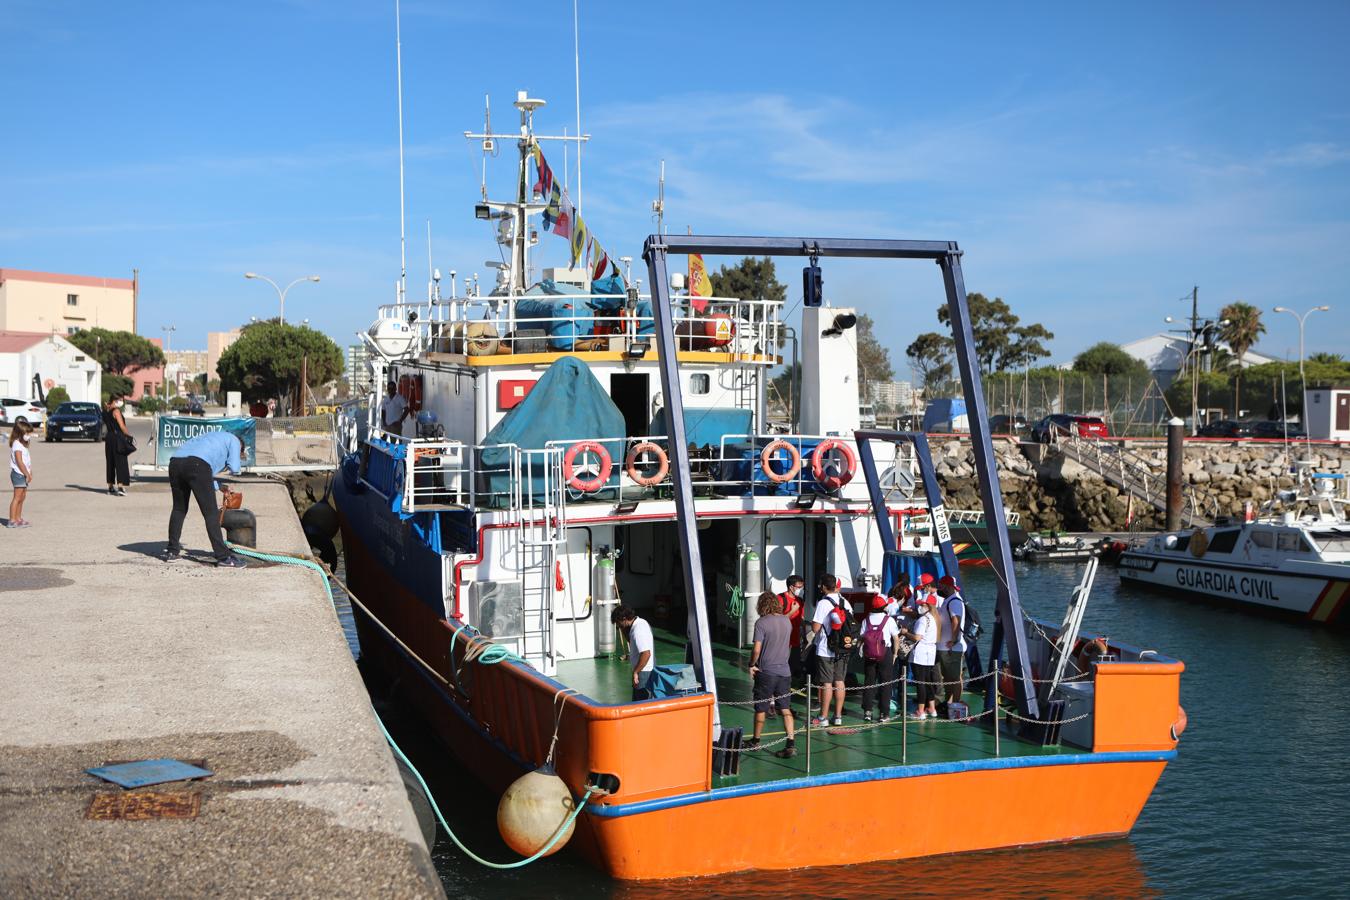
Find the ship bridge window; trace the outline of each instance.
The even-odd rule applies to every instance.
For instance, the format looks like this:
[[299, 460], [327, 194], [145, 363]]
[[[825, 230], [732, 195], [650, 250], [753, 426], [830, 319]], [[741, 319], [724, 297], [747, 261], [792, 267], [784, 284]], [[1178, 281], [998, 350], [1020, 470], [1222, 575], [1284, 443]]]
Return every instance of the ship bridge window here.
[[1274, 549], [1275, 545], [1274, 535], [1267, 531], [1261, 530], [1259, 531], [1253, 531], [1250, 536], [1254, 545], [1262, 549]]
[[705, 395], [710, 393], [710, 375], [707, 373], [695, 373], [690, 375], [689, 382], [689, 393], [696, 395]]
[[1235, 547], [1237, 538], [1241, 531], [1237, 529], [1230, 529], [1216, 532], [1211, 540], [1207, 549], [1208, 553], [1231, 553]]
[[1303, 552], [1310, 549], [1304, 539], [1302, 534], [1298, 532], [1282, 532], [1278, 534], [1277, 545], [1278, 549], [1282, 551], [1295, 552]]
[[1313, 532], [1311, 536], [1314, 542], [1323, 553], [1350, 553], [1350, 533], [1334, 532]]
[[1187, 550], [1191, 537], [1191, 533], [1179, 535], [1171, 535], [1166, 543], [1169, 550], [1180, 552]]

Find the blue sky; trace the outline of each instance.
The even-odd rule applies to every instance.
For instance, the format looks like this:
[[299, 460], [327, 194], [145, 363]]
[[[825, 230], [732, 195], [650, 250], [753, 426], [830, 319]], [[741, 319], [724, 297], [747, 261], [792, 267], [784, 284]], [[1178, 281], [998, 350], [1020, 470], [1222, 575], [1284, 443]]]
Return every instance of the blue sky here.
[[[1308, 351], [1350, 351], [1350, 62], [1345, 51], [1350, 4], [1282, 4], [963, 4], [946, 10], [906, 3], [580, 3], [582, 128], [594, 138], [585, 153], [583, 209], [593, 231], [615, 255], [640, 256], [661, 159], [667, 163], [667, 225], [673, 230], [959, 240], [969, 289], [1003, 297], [1023, 319], [1048, 325], [1056, 362], [1099, 340], [1125, 341], [1164, 329], [1163, 316], [1190, 312], [1182, 297], [1199, 284], [1202, 314], [1238, 298], [1263, 308], [1269, 331], [1257, 347], [1273, 356], [1297, 355], [1297, 323], [1270, 307], [1332, 305], [1309, 320]], [[4, 0], [0, 13], [0, 90], [7, 126], [0, 144], [0, 266], [126, 277], [137, 266], [143, 283], [140, 330], [150, 337], [175, 323], [174, 347], [205, 347], [205, 333], [276, 312], [276, 294], [241, 275], [248, 269], [283, 279], [320, 274], [288, 295], [288, 319], [308, 318], [344, 345], [392, 295], [399, 268], [393, 2], [71, 3], [58, 0]], [[461, 134], [481, 127], [483, 94], [492, 94], [496, 127], [511, 126], [516, 89], [550, 100], [539, 127], [575, 130], [571, 3], [458, 3], [409, 0], [403, 8], [410, 295], [426, 292], [426, 220], [431, 219], [437, 266], [485, 275], [496, 250], [484, 225], [473, 219], [482, 155]], [[826, 295], [871, 313], [899, 371], [912, 335], [935, 328], [942, 287], [936, 267], [826, 262]], [[493, 196], [509, 193], [513, 176], [506, 153], [487, 169]], [[544, 265], [565, 264], [565, 241], [543, 234]], [[799, 263], [785, 259], [779, 276], [795, 293]]]

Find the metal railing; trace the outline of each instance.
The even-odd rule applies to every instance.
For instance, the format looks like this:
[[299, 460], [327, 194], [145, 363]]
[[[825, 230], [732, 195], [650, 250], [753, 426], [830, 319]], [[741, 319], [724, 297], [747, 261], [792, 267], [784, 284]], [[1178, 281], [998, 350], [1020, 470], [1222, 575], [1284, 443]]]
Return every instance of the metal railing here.
[[[1165, 512], [1167, 492], [1166, 475], [1156, 472], [1148, 461], [1122, 446], [1107, 440], [1086, 438], [1075, 434], [1054, 434], [1052, 441], [1066, 456], [1095, 471], [1107, 482], [1143, 501], [1155, 509]], [[1193, 488], [1184, 486], [1182, 520], [1188, 526], [1209, 525], [1213, 519], [1202, 514], [1199, 499]]]

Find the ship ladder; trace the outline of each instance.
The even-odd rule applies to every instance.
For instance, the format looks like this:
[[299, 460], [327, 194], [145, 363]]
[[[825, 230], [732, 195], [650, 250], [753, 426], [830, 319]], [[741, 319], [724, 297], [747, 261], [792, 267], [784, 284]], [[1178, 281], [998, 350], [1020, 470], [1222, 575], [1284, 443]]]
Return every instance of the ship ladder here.
[[1070, 601], [1056, 641], [1054, 645], [1055, 661], [1053, 675], [1046, 693], [1046, 699], [1051, 697], [1063, 678], [1067, 664], [1073, 653], [1099, 563], [1096, 557], [1089, 559], [1082, 581], [1073, 589]]

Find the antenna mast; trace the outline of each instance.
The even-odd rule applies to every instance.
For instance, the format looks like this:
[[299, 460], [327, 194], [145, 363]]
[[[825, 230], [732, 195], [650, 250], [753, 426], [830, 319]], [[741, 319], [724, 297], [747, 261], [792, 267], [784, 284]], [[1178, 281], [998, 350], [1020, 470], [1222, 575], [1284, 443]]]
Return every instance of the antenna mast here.
[[406, 230], [404, 152], [402, 79], [401, 52], [401, 13], [399, 0], [395, 0], [396, 18], [396, 56], [398, 107], [399, 171], [400, 213], [400, 276], [398, 290], [398, 300], [401, 305], [404, 301], [406, 290]]
[[660, 161], [660, 171], [658, 187], [658, 198], [652, 204], [652, 209], [657, 219], [657, 235], [665, 234], [663, 224], [665, 208], [664, 197], [664, 160]]
[[[580, 105], [579, 47], [578, 0], [573, 0], [574, 12], [574, 63], [575, 85], [576, 123], [576, 133], [578, 137], [582, 136]], [[582, 165], [582, 144], [578, 142], [577, 186], [576, 210], [579, 216], [582, 209]]]

